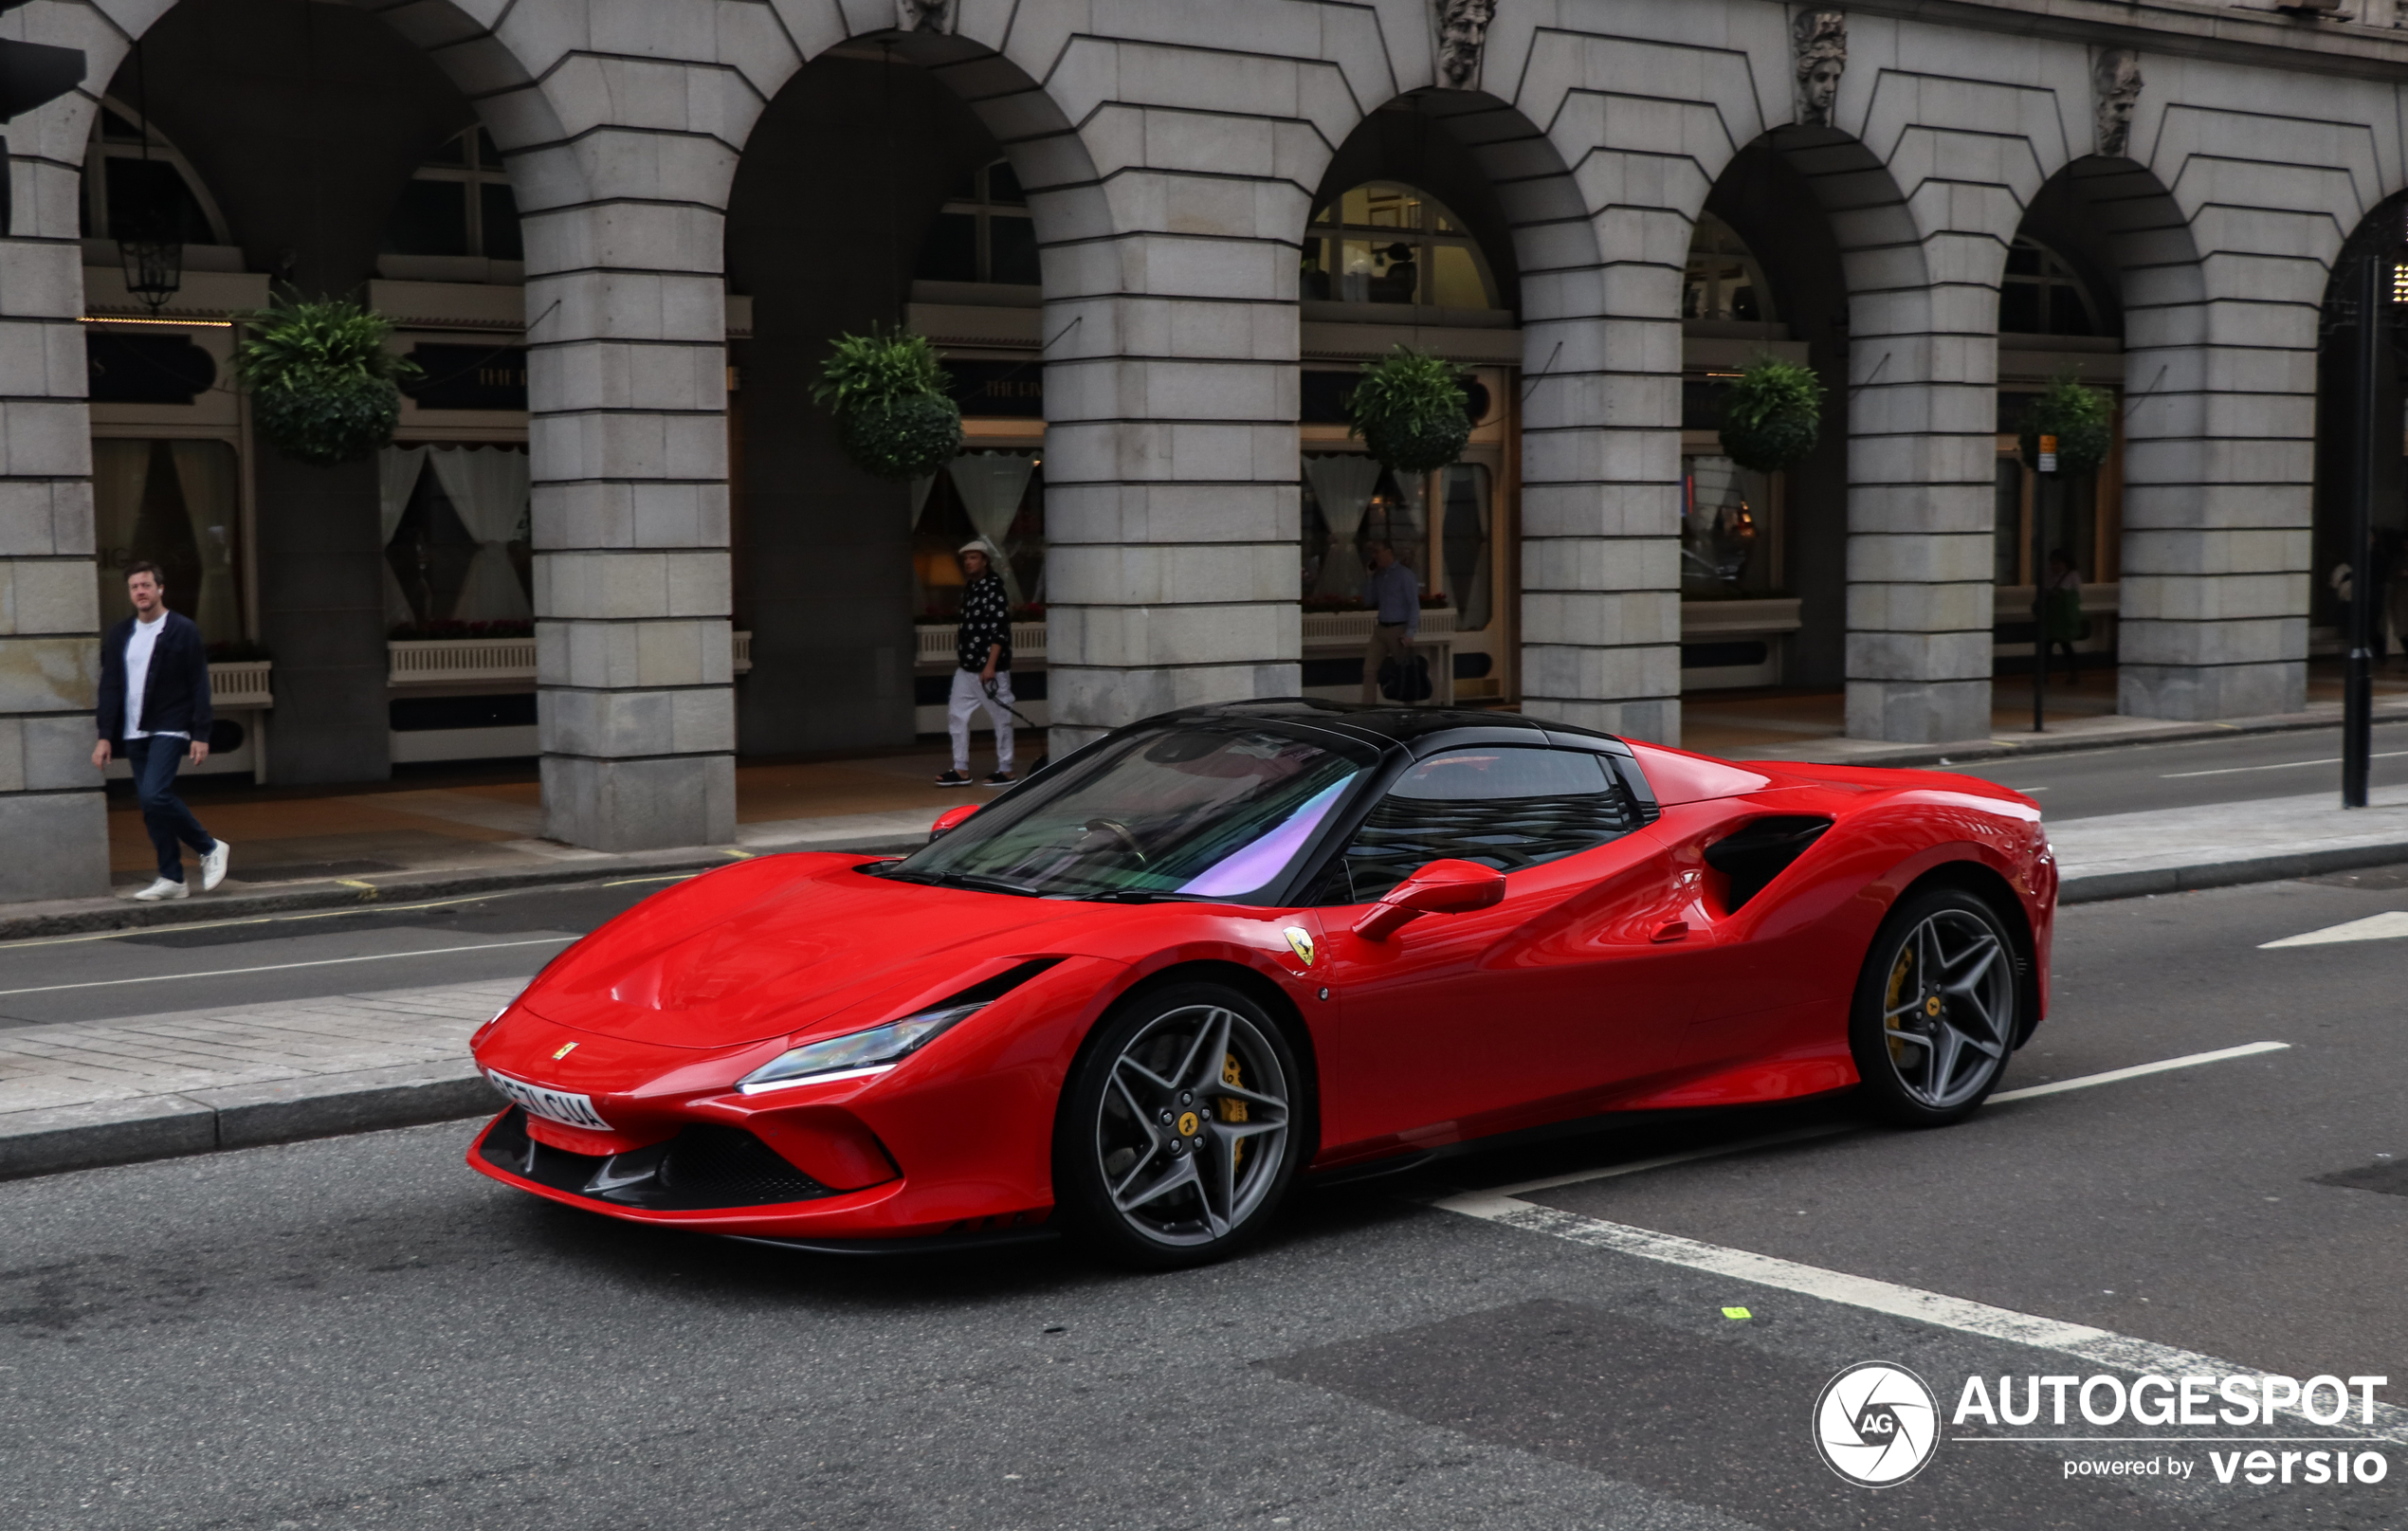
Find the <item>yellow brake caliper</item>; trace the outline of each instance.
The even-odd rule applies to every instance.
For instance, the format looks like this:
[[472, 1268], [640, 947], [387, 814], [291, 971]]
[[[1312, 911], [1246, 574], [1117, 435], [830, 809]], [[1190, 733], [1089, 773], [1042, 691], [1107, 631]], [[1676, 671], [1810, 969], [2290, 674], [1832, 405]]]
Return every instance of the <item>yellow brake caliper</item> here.
[[[1216, 1101], [1217, 1114], [1222, 1121], [1231, 1123], [1247, 1121], [1249, 1109], [1244, 1102], [1224, 1096]], [[1230, 1086], [1243, 1088], [1244, 1083], [1240, 1062], [1232, 1052], [1225, 1054], [1222, 1071], [1223, 1082]], [[1241, 1139], [1232, 1148], [1232, 1170], [1241, 1167], [1246, 1144]]]
[[[1913, 950], [1909, 947], [1901, 951], [1888, 981], [1884, 1003], [1886, 1029], [1894, 1031], [1899, 1029], [1898, 1010], [1913, 963]], [[1894, 1064], [1905, 1064], [1906, 1045], [1892, 1036], [1887, 1042]]]

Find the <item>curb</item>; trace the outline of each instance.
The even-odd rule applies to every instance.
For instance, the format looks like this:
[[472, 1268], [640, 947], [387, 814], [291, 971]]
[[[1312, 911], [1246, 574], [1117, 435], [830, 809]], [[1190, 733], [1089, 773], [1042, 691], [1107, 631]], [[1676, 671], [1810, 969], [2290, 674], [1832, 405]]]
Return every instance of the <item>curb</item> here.
[[2062, 905], [2112, 901], [2289, 879], [2408, 862], [2408, 841], [2388, 844], [2278, 853], [2207, 864], [2067, 877], [2059, 883], [2058, 904]]
[[729, 848], [624, 856], [581, 858], [553, 866], [405, 873], [300, 885], [285, 891], [205, 896], [146, 904], [117, 897], [56, 902], [0, 915], [0, 941], [266, 917], [292, 912], [400, 902], [541, 887], [566, 887], [638, 875], [703, 871], [753, 856], [794, 851], [894, 852], [915, 848], [919, 843], [889, 838], [775, 846], [750, 851]]
[[498, 1111], [504, 1103], [481, 1075], [465, 1063], [407, 1066], [260, 1084], [228, 1086], [172, 1095], [17, 1112], [0, 1118], [0, 1178], [12, 1178], [476, 1117]]

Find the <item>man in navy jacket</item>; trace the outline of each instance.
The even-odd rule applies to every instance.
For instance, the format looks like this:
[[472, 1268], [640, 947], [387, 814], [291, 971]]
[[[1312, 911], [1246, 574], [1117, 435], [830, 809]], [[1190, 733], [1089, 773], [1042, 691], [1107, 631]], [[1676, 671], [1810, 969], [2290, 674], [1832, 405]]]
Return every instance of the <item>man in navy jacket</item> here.
[[157, 879], [134, 897], [146, 901], [187, 897], [180, 845], [190, 845], [201, 857], [204, 891], [215, 889], [226, 874], [229, 847], [207, 833], [173, 789], [180, 759], [187, 752], [195, 765], [207, 758], [212, 719], [206, 648], [192, 621], [165, 608], [160, 573], [155, 564], [137, 561], [127, 570], [128, 592], [136, 615], [117, 625], [103, 639], [94, 765], [104, 768], [119, 740], [133, 775], [145, 824], [157, 853]]

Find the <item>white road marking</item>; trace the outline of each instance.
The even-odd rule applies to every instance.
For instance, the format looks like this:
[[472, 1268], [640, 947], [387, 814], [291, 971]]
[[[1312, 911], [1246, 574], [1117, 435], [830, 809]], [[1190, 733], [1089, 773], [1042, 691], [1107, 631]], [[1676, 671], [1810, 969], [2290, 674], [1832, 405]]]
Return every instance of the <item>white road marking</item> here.
[[[2341, 764], [2341, 757], [2314, 759], [2230, 768], [2224, 768], [2161, 775], [2160, 779], [2179, 779], [2286, 769]], [[2377, 759], [2408, 756], [2408, 751], [2373, 753], [2368, 758]]]
[[[1861, 1123], [1846, 1121], [1823, 1123], [1658, 1157], [1490, 1188], [1486, 1194], [1514, 1196], [1795, 1142], [1861, 1131]], [[1985, 1103], [1997, 1104], [2065, 1092], [2214, 1062], [2286, 1049], [2290, 1044], [2268, 1041], [2180, 1057], [1996, 1093]]]
[[2408, 911], [2388, 911], [2315, 931], [2263, 943], [2257, 948], [2263, 950], [2402, 938], [2408, 938]]
[[[2099, 1329], [1599, 1219], [1516, 1199], [1494, 1192], [1473, 1192], [1435, 1201], [1436, 1208], [1526, 1231], [1988, 1339], [2060, 1353], [2087, 1362], [2128, 1372], [2163, 1376], [2256, 1374], [2256, 1370], [2215, 1358]], [[2389, 1404], [2375, 1404], [2375, 1420], [2386, 1441], [2408, 1442], [2408, 1411]], [[2305, 1418], [2296, 1408], [2284, 1413]]]
[[138, 977], [0, 990], [0, 996], [7, 996], [226, 975], [234, 975], [352, 963], [521, 947], [541, 944], [564, 944], [583, 939], [576, 935], [504, 942], [377, 954], [192, 973], [165, 974]]
[[2205, 1064], [2287, 1049], [2292, 1045], [2271, 1040], [2189, 1055], [2000, 1092], [1990, 1097], [1987, 1103], [1995, 1104], [2055, 1094]]

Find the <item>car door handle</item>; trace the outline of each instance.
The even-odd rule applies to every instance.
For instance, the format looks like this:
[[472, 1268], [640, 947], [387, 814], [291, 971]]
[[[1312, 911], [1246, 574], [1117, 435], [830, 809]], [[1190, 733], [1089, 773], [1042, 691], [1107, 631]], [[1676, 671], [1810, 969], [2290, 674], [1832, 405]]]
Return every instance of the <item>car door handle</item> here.
[[1687, 920], [1675, 920], [1666, 922], [1657, 928], [1651, 939], [1655, 943], [1668, 943], [1685, 939], [1690, 931]]

